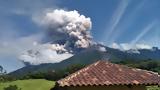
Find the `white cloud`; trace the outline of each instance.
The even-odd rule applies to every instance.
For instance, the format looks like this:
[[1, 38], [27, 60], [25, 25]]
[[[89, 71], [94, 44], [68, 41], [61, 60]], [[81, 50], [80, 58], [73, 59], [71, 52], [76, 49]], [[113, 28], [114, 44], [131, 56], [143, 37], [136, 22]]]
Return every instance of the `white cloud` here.
[[4, 56], [3, 57], [5, 56], [7, 57], [9, 56], [13, 56], [17, 57], [22, 51], [35, 47], [36, 43], [41, 41], [42, 35], [40, 34], [36, 34], [38, 35], [33, 35], [25, 37], [15, 38], [9, 38], [6, 40], [1, 40], [0, 45], [0, 56]]
[[[15, 15], [25, 16], [29, 16], [31, 18], [32, 15], [37, 13], [47, 8], [55, 8], [56, 6], [57, 1], [55, 0], [45, 0], [45, 2], [42, 1], [44, 0], [13, 0], [9, 2], [8, 2], [1, 0], [0, 1], [0, 13], [1, 11], [0, 18], [0, 57], [15, 56], [16, 59], [18, 57], [16, 57], [21, 51], [32, 48], [35, 44], [36, 46], [36, 42], [40, 41], [41, 35], [33, 35], [31, 34], [27, 36], [23, 36], [22, 33], [23, 30], [26, 30], [26, 28], [22, 28], [17, 25], [17, 22], [13, 21], [15, 20], [10, 19], [10, 16]], [[30, 22], [29, 18], [28, 21], [23, 21], [29, 23]]]
[[[39, 12], [47, 8], [57, 8], [56, 4], [61, 3], [57, 0], [45, 0], [45, 2], [42, 0], [13, 0], [9, 2], [6, 2], [1, 0], [0, 2], [0, 6], [3, 8], [0, 8], [0, 11], [2, 11], [4, 15], [5, 14], [10, 14], [21, 15], [30, 16], [37, 13], [38, 12]], [[10, 4], [11, 3], [13, 4]]]
[[36, 47], [37, 44], [40, 40], [42, 36], [38, 34], [29, 36], [25, 37], [21, 37], [17, 38], [9, 37], [8, 35], [8, 38], [2, 39], [0, 41], [1, 41], [0, 44], [0, 64], [4, 66], [5, 69], [7, 69], [7, 72], [10, 72], [19, 68], [23, 67], [25, 65], [21, 62], [19, 62], [18, 57], [22, 52], [31, 48]]
[[120, 45], [116, 44], [118, 43], [114, 43], [110, 46], [115, 49], [120, 49], [121, 48]]
[[[61, 61], [66, 59], [74, 55], [72, 54], [67, 52], [63, 53], [57, 53], [57, 51], [55, 51], [55, 47], [54, 49], [52, 44], [44, 44], [42, 45], [37, 45], [36, 48], [32, 49], [33, 50], [28, 50], [28, 51], [23, 53], [19, 58], [23, 61], [25, 62], [29, 62], [31, 64], [35, 65], [45, 63], [54, 63], [61, 62]], [[59, 47], [61, 48], [60, 45]]]
[[104, 52], [106, 52], [107, 51], [105, 47], [99, 47], [99, 51]]
[[151, 49], [153, 48], [149, 45], [143, 44], [136, 44], [136, 48], [141, 49]]
[[116, 44], [118, 43], [113, 43], [113, 44], [109, 46], [112, 48], [113, 48], [121, 50], [125, 50], [136, 49], [134, 50], [141, 49], [151, 49], [153, 48], [149, 45], [145, 44], [137, 44], [133, 45], [129, 43], [124, 43]]

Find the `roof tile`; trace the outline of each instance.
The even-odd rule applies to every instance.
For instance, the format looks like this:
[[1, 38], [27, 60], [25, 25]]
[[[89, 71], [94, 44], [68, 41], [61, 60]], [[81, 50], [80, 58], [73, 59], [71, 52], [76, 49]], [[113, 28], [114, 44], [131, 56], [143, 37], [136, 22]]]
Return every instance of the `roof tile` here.
[[86, 86], [91, 85], [89, 86], [96, 85], [130, 85], [128, 84], [134, 85], [132, 84], [139, 85], [145, 85], [160, 84], [160, 76], [156, 73], [150, 71], [138, 69], [132, 68], [126, 66], [115, 64], [105, 61], [99, 61], [86, 67], [70, 75], [65, 78], [58, 81], [57, 80], [58, 85], [63, 87], [64, 86], [80, 86], [84, 85]]

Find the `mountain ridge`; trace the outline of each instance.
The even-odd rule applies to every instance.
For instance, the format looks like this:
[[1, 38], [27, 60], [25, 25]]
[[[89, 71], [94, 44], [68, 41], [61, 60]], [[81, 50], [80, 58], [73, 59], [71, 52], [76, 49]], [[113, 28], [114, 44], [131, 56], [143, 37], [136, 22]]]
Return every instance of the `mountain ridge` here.
[[[28, 65], [24, 67], [13, 72], [9, 73], [9, 75], [16, 76], [23, 76], [29, 73], [44, 72], [46, 72], [52, 70], [58, 70], [63, 69], [71, 65], [76, 64], [82, 64], [86, 65], [90, 64], [99, 60], [108, 60], [116, 62], [116, 61], [127, 60], [156, 60], [160, 60], [160, 50], [156, 48], [156, 49], [149, 50], [147, 49], [139, 49], [138, 51], [139, 53], [132, 52], [132, 50], [128, 51], [123, 51], [116, 49], [110, 48], [100, 44], [98, 44], [86, 49], [75, 55], [69, 58], [58, 63], [49, 63], [37, 65]], [[103, 47], [107, 50], [105, 51], [100, 51], [99, 49], [100, 47]]]

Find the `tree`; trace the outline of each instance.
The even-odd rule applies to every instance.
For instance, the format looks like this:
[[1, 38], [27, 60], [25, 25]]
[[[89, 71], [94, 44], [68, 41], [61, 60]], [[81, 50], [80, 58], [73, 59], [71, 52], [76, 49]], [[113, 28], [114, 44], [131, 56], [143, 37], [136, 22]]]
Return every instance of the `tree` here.
[[3, 68], [0, 64], [0, 73], [3, 73]]
[[3, 75], [7, 73], [7, 72], [0, 64], [0, 75]]
[[47, 72], [46, 76], [45, 74], [45, 79], [50, 80], [58, 80], [67, 76], [70, 74], [71, 74], [83, 68], [84, 66], [85, 68], [85, 65], [79, 64], [74, 64], [72, 65], [71, 65], [64, 69], [55, 71], [51, 71]]
[[13, 76], [7, 75], [7, 71], [0, 65], [0, 82], [4, 82], [16, 80], [15, 79]]

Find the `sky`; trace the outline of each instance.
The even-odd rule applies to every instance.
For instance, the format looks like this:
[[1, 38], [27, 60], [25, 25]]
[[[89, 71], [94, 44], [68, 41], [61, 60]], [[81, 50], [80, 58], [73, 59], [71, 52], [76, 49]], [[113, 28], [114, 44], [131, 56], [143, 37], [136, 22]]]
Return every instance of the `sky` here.
[[24, 64], [18, 60], [19, 55], [24, 51], [29, 49], [33, 47], [44, 37], [41, 33], [43, 33], [43, 29], [34, 22], [34, 17], [41, 14], [46, 10], [55, 9], [62, 9], [70, 11], [77, 10], [81, 14], [91, 18], [92, 23], [92, 27], [91, 32], [94, 41], [98, 42], [110, 47], [117, 48], [129, 49], [133, 47], [138, 46], [141, 48], [150, 48], [155, 46], [160, 48], [160, 10], [159, 12], [160, 4], [160, 0], [44, 0], [29, 0], [0, 0], [0, 58], [0, 64], [9, 72], [17, 69], [24, 66]]

